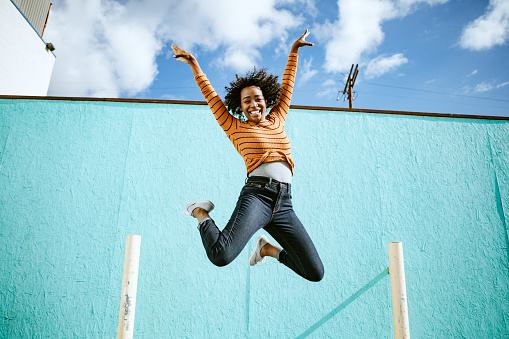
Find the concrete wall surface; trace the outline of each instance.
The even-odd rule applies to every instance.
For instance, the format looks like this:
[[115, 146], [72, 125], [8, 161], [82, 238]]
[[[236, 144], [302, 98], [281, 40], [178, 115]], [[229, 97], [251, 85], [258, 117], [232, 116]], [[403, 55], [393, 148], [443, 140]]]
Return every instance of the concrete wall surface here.
[[325, 266], [325, 278], [316, 284], [306, 281], [273, 259], [251, 268], [247, 263], [256, 235], [233, 263], [220, 269], [207, 260], [194, 219], [181, 215], [188, 200], [209, 199], [217, 205], [211, 216], [222, 226], [228, 221], [245, 178], [245, 165], [205, 105], [20, 99], [0, 99], [0, 338], [112, 338], [116, 336], [120, 300], [125, 240], [128, 234], [142, 235], [135, 327], [135, 338], [393, 338], [387, 242], [403, 241], [411, 336], [415, 338], [509, 338], [508, 224], [509, 220], [509, 121], [504, 121], [291, 109], [286, 125], [296, 166], [292, 189], [294, 208], [313, 239]]

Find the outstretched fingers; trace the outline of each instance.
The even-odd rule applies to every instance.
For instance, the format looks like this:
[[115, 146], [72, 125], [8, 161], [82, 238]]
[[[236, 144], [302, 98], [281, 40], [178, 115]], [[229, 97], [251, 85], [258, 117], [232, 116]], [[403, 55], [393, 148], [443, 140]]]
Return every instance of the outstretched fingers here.
[[310, 33], [308, 29], [306, 29], [305, 33], [298, 39], [293, 44], [291, 52], [293, 53], [297, 53], [297, 52], [300, 47], [307, 46], [314, 46], [314, 44], [305, 40], [309, 35]]
[[314, 46], [314, 44], [305, 40], [309, 35], [310, 33], [308, 29], [307, 28], [304, 34], [303, 34], [299, 40], [300, 40], [304, 47], [305, 46]]
[[308, 37], [310, 33], [308, 29], [306, 29], [305, 33], [300, 37], [304, 39], [307, 38], [307, 35]]
[[175, 54], [173, 57], [182, 62], [186, 63], [190, 63], [190, 59], [192, 58], [192, 55], [184, 50], [180, 48], [174, 44], [173, 45], [172, 43], [171, 48]]
[[180, 48], [174, 44], [170, 45], [175, 54], [173, 57], [178, 60], [187, 64], [189, 64], [194, 75], [196, 76], [202, 73], [202, 71], [197, 60], [196, 59], [193, 55]]

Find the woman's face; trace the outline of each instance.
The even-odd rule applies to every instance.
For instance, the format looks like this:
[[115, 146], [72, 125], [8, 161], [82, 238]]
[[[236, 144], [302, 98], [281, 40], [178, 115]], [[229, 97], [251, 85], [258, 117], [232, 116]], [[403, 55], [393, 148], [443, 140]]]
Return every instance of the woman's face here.
[[261, 122], [265, 120], [266, 108], [267, 103], [260, 88], [256, 86], [249, 86], [251, 87], [246, 87], [241, 90], [241, 109], [248, 121], [252, 122], [257, 123]]

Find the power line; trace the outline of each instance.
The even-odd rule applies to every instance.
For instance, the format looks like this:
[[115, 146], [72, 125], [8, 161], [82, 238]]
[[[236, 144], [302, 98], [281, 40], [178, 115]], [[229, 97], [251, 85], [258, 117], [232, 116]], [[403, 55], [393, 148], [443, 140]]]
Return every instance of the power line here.
[[[432, 100], [437, 103], [439, 102], [441, 103], [445, 103], [458, 106], [464, 105], [471, 106], [475, 106], [487, 108], [503, 109], [507, 109], [506, 107], [496, 106], [477, 103], [472, 103], [460, 102], [437, 99]], [[428, 99], [411, 97], [410, 96], [398, 95], [391, 94], [391, 98], [397, 98], [410, 99], [416, 101], [416, 100], [421, 101], [429, 101]], [[383, 94], [363, 91], [362, 93], [377, 96], [386, 96]]]
[[504, 99], [488, 98], [487, 98], [476, 96], [467, 95], [451, 93], [447, 93], [435, 91], [419, 89], [390, 85], [380, 84], [369, 82], [363, 82], [363, 84], [367, 84], [372, 85], [386, 87], [401, 89], [414, 91], [427, 93], [444, 95], [462, 97], [477, 99], [488, 100], [505, 102], [509, 102], [509, 100]]

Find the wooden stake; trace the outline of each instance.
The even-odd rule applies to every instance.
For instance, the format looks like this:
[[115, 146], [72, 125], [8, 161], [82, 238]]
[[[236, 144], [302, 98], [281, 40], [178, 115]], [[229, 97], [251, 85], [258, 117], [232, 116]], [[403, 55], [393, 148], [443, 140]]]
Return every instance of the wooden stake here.
[[410, 339], [407, 299], [405, 276], [402, 242], [388, 242], [389, 256], [389, 268], [391, 288], [392, 300], [393, 315], [394, 335], [395, 339]]
[[137, 235], [127, 235], [122, 285], [122, 290], [120, 306], [117, 339], [129, 339], [133, 338], [136, 300], [136, 296], [138, 277], [139, 261], [141, 240], [141, 236]]

